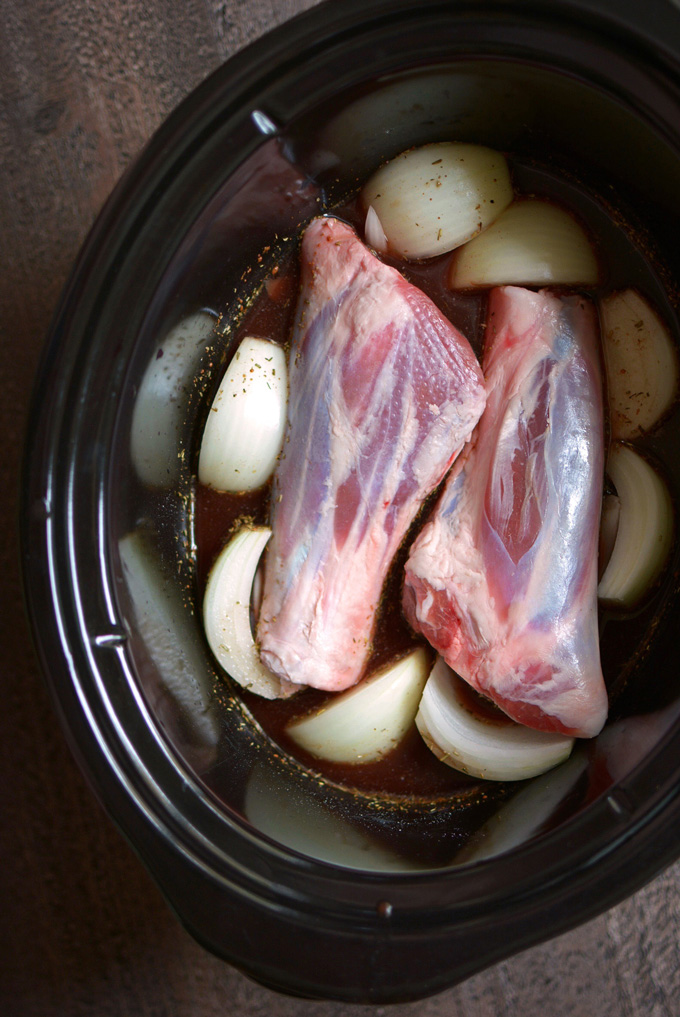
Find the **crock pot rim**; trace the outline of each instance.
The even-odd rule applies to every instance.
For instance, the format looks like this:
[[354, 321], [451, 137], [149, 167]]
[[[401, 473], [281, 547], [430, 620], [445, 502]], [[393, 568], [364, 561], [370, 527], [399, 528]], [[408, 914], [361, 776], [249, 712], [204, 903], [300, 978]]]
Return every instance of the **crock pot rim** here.
[[[60, 605], [56, 574], [41, 576], [40, 545], [49, 546], [57, 536], [54, 527], [59, 524], [59, 505], [52, 498], [58, 484], [52, 472], [59, 431], [51, 429], [56, 413], [66, 409], [48, 390], [54, 371], [62, 368], [65, 355], [60, 343], [71, 327], [82, 292], [92, 290], [106, 258], [101, 249], [108, 243], [119, 253], [121, 244], [115, 244], [116, 222], [126, 201], [136, 208], [138, 218], [144, 203], [132, 196], [140, 177], [147, 177], [146, 195], [153, 194], [170, 139], [191, 116], [192, 105], [204, 105], [216, 85], [224, 92], [258, 65], [267, 52], [270, 36], [263, 37], [216, 72], [180, 108], [159, 131], [135, 165], [124, 177], [87, 241], [58, 312], [42, 364], [31, 414], [31, 428], [24, 468], [24, 499], [22, 517], [26, 594], [41, 661], [72, 746], [83, 768], [114, 816], [120, 808], [120, 795], [102, 792], [112, 760], [111, 747], [95, 724], [88, 693], [83, 687], [65, 636], [68, 626], [61, 617], [49, 634], [39, 634], [51, 601]], [[606, 850], [589, 858], [590, 871], [626, 841], [641, 840], [647, 820], [653, 828], [662, 808], [678, 818], [678, 783], [671, 778], [658, 788], [654, 801], [648, 799], [637, 820], [623, 834], [619, 818], [609, 817], [608, 828], [620, 831]], [[303, 14], [278, 30], [278, 53], [289, 53], [292, 39], [299, 46], [321, 26], [330, 3]], [[337, 20], [345, 24], [360, 13], [393, 11], [394, 5], [379, 0], [345, 3]], [[330, 876], [331, 881], [351, 881], [378, 886], [393, 882], [394, 875], [361, 874], [345, 869]], [[680, 735], [668, 735], [652, 755], [660, 760], [670, 757], [677, 763], [680, 755]], [[161, 810], [150, 809], [142, 794], [134, 806], [143, 810], [149, 826], [154, 826], [168, 842], [168, 826], [162, 831]], [[422, 883], [442, 879], [442, 869], [433, 873], [399, 876], [397, 881]], [[630, 875], [618, 899], [644, 882], [655, 870]], [[593, 4], [555, 2], [555, 7], [564, 12], [592, 11]], [[635, 802], [637, 785], [644, 782], [642, 766], [629, 778], [627, 791]], [[680, 851], [661, 841], [656, 841], [661, 850], [659, 869]], [[518, 8], [536, 10], [536, 3], [512, 4], [504, 1], [488, 5], [486, 10]], [[295, 868], [316, 869], [324, 864], [294, 858]], [[97, 738], [103, 758], [93, 763], [91, 737]], [[449, 4], [433, 3], [418, 8], [423, 17], [428, 9], [441, 9]], [[64, 654], [56, 669], [52, 651], [57, 643]], [[275, 848], [276, 860], [290, 862], [289, 853]], [[605, 801], [594, 803], [589, 810], [611, 810]], [[498, 858], [486, 863], [478, 863], [481, 868], [498, 865]], [[404, 10], [412, 6], [403, 0], [395, 5]], [[80, 721], [74, 724], [74, 711], [80, 710]], [[464, 869], [452, 869], [451, 879]], [[475, 4], [463, 4], [471, 11], [477, 9]], [[529, 855], [540, 849], [529, 845]], [[593, 811], [573, 820], [585, 820]], [[131, 779], [127, 792], [136, 785]], [[156, 183], [148, 183], [155, 172]], [[90, 721], [83, 723], [89, 711]], [[598, 0], [597, 8], [606, 6]]]

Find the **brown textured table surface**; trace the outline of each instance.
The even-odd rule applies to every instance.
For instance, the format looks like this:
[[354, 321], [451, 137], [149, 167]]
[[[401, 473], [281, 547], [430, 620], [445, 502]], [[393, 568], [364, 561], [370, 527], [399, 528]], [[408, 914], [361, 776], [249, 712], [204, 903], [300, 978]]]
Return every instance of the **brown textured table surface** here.
[[680, 1014], [680, 865], [676, 865], [627, 902], [581, 928], [505, 962], [427, 1002], [375, 1008], [291, 1000], [255, 985], [196, 945], [175, 921], [143, 867], [97, 804], [73, 763], [39, 677], [23, 615], [17, 557], [16, 494], [22, 437], [32, 380], [53, 308], [82, 239], [118, 177], [165, 115], [228, 55], [267, 29], [314, 4], [311, 0], [4, 0], [0, 4], [0, 319], [2, 323], [1, 482], [2, 497], [0, 623], [2, 627], [0, 729], [0, 1014], [12, 1017], [215, 1017], [222, 1014], [320, 1017], [361, 1014], [551, 1017], [661, 1017]]

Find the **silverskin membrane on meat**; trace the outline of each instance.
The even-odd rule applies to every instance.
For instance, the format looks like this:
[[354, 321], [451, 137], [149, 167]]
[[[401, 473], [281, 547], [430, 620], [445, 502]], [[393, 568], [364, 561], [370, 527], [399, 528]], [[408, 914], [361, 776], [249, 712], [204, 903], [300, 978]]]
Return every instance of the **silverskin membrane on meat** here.
[[604, 466], [604, 420], [596, 311], [588, 299], [500, 286], [490, 293], [483, 366], [488, 389], [487, 407], [468, 449], [455, 465], [433, 514], [412, 546], [406, 568], [404, 608], [410, 624], [424, 635], [456, 672], [518, 722], [537, 728], [587, 738], [599, 733], [607, 716], [607, 697], [600, 664], [597, 606], [597, 549]]
[[352, 686], [363, 676], [383, 585], [396, 552], [425, 498], [437, 487], [471, 435], [485, 406], [485, 386], [480, 367], [467, 340], [422, 292], [372, 254], [348, 225], [333, 217], [320, 217], [308, 225], [301, 245], [302, 279], [290, 354], [288, 426], [282, 455], [275, 474], [272, 496], [272, 535], [266, 558], [263, 597], [257, 634], [263, 661], [277, 675], [298, 684], [334, 691]]

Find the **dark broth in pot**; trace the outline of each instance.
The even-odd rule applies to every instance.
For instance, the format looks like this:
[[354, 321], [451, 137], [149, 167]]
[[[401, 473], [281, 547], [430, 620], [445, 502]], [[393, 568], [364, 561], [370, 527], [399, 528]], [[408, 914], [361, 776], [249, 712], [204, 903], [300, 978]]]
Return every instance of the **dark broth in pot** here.
[[[395, 750], [378, 762], [356, 765], [334, 764], [305, 754], [285, 733], [289, 722], [316, 710], [330, 695], [310, 688], [287, 700], [269, 701], [238, 689], [247, 712], [285, 756], [293, 758], [304, 771], [333, 786], [388, 800], [433, 802], [434, 836], [419, 843], [412, 828], [401, 823], [399, 836], [379, 822], [374, 830], [364, 817], [357, 820], [389, 840], [396, 849], [427, 864], [441, 864], [514, 788], [472, 778], [438, 762], [414, 729]], [[531, 161], [511, 161], [516, 195], [549, 198], [571, 211], [585, 227], [596, 247], [601, 267], [601, 282], [597, 289], [581, 290], [596, 301], [613, 290], [634, 287], [657, 308], [677, 339], [676, 321], [669, 295], [669, 284], [642, 231], [628, 225], [625, 218], [580, 181]], [[665, 576], [636, 611], [623, 615], [601, 612], [600, 638], [603, 669], [610, 696], [610, 718], [616, 718], [630, 676], [645, 652], [663, 608]], [[194, 497], [197, 591], [200, 600], [212, 562], [241, 522], [269, 523], [269, 487], [243, 495], [221, 494], [196, 483]], [[245, 334], [264, 337], [284, 345], [288, 344], [297, 298], [299, 272], [296, 251], [283, 258], [245, 311], [230, 348], [234, 350]], [[451, 292], [446, 283], [449, 254], [419, 264], [386, 259], [423, 290], [471, 343], [478, 356], [482, 346], [487, 292]], [[408, 547], [436, 500], [436, 491], [423, 507], [394, 562], [386, 583], [366, 671], [367, 675], [423, 642], [407, 626], [400, 609], [403, 569]], [[673, 446], [678, 444], [680, 424], [676, 408], [662, 425], [634, 443], [644, 454], [650, 455], [668, 481], [672, 496], [677, 501]], [[363, 214], [356, 198], [327, 211], [352, 224], [362, 237]], [[455, 835], [443, 836], [441, 816], [460, 813], [455, 822]], [[219, 770], [203, 779], [219, 795]], [[593, 783], [581, 791], [584, 801], [598, 793]], [[659, 689], [654, 699], [663, 704], [670, 690]], [[470, 689], [471, 700], [482, 700]]]

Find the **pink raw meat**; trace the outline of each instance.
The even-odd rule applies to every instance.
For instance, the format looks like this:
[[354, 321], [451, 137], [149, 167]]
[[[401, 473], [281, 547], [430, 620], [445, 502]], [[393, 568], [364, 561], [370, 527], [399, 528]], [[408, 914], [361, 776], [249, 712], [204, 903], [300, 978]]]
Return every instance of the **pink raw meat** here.
[[430, 299], [365, 248], [352, 229], [335, 218], [317, 218], [306, 230], [302, 246], [302, 283], [290, 358], [289, 420], [283, 455], [277, 468], [272, 497], [272, 537], [268, 549], [258, 635], [263, 661], [274, 673], [293, 682], [339, 691], [358, 682], [365, 666], [382, 588], [392, 559], [425, 497], [436, 487], [471, 434], [485, 406], [483, 374], [466, 339], [444, 318]]
[[563, 297], [505, 286], [491, 291], [483, 362], [488, 388], [487, 407], [468, 451], [456, 464], [433, 514], [412, 547], [406, 569], [404, 607], [411, 625], [425, 636], [456, 672], [515, 719], [531, 727], [584, 737], [594, 736], [606, 721], [607, 697], [600, 666], [597, 609], [597, 548], [603, 477], [604, 444], [602, 395], [596, 317], [591, 303], [578, 297]]

